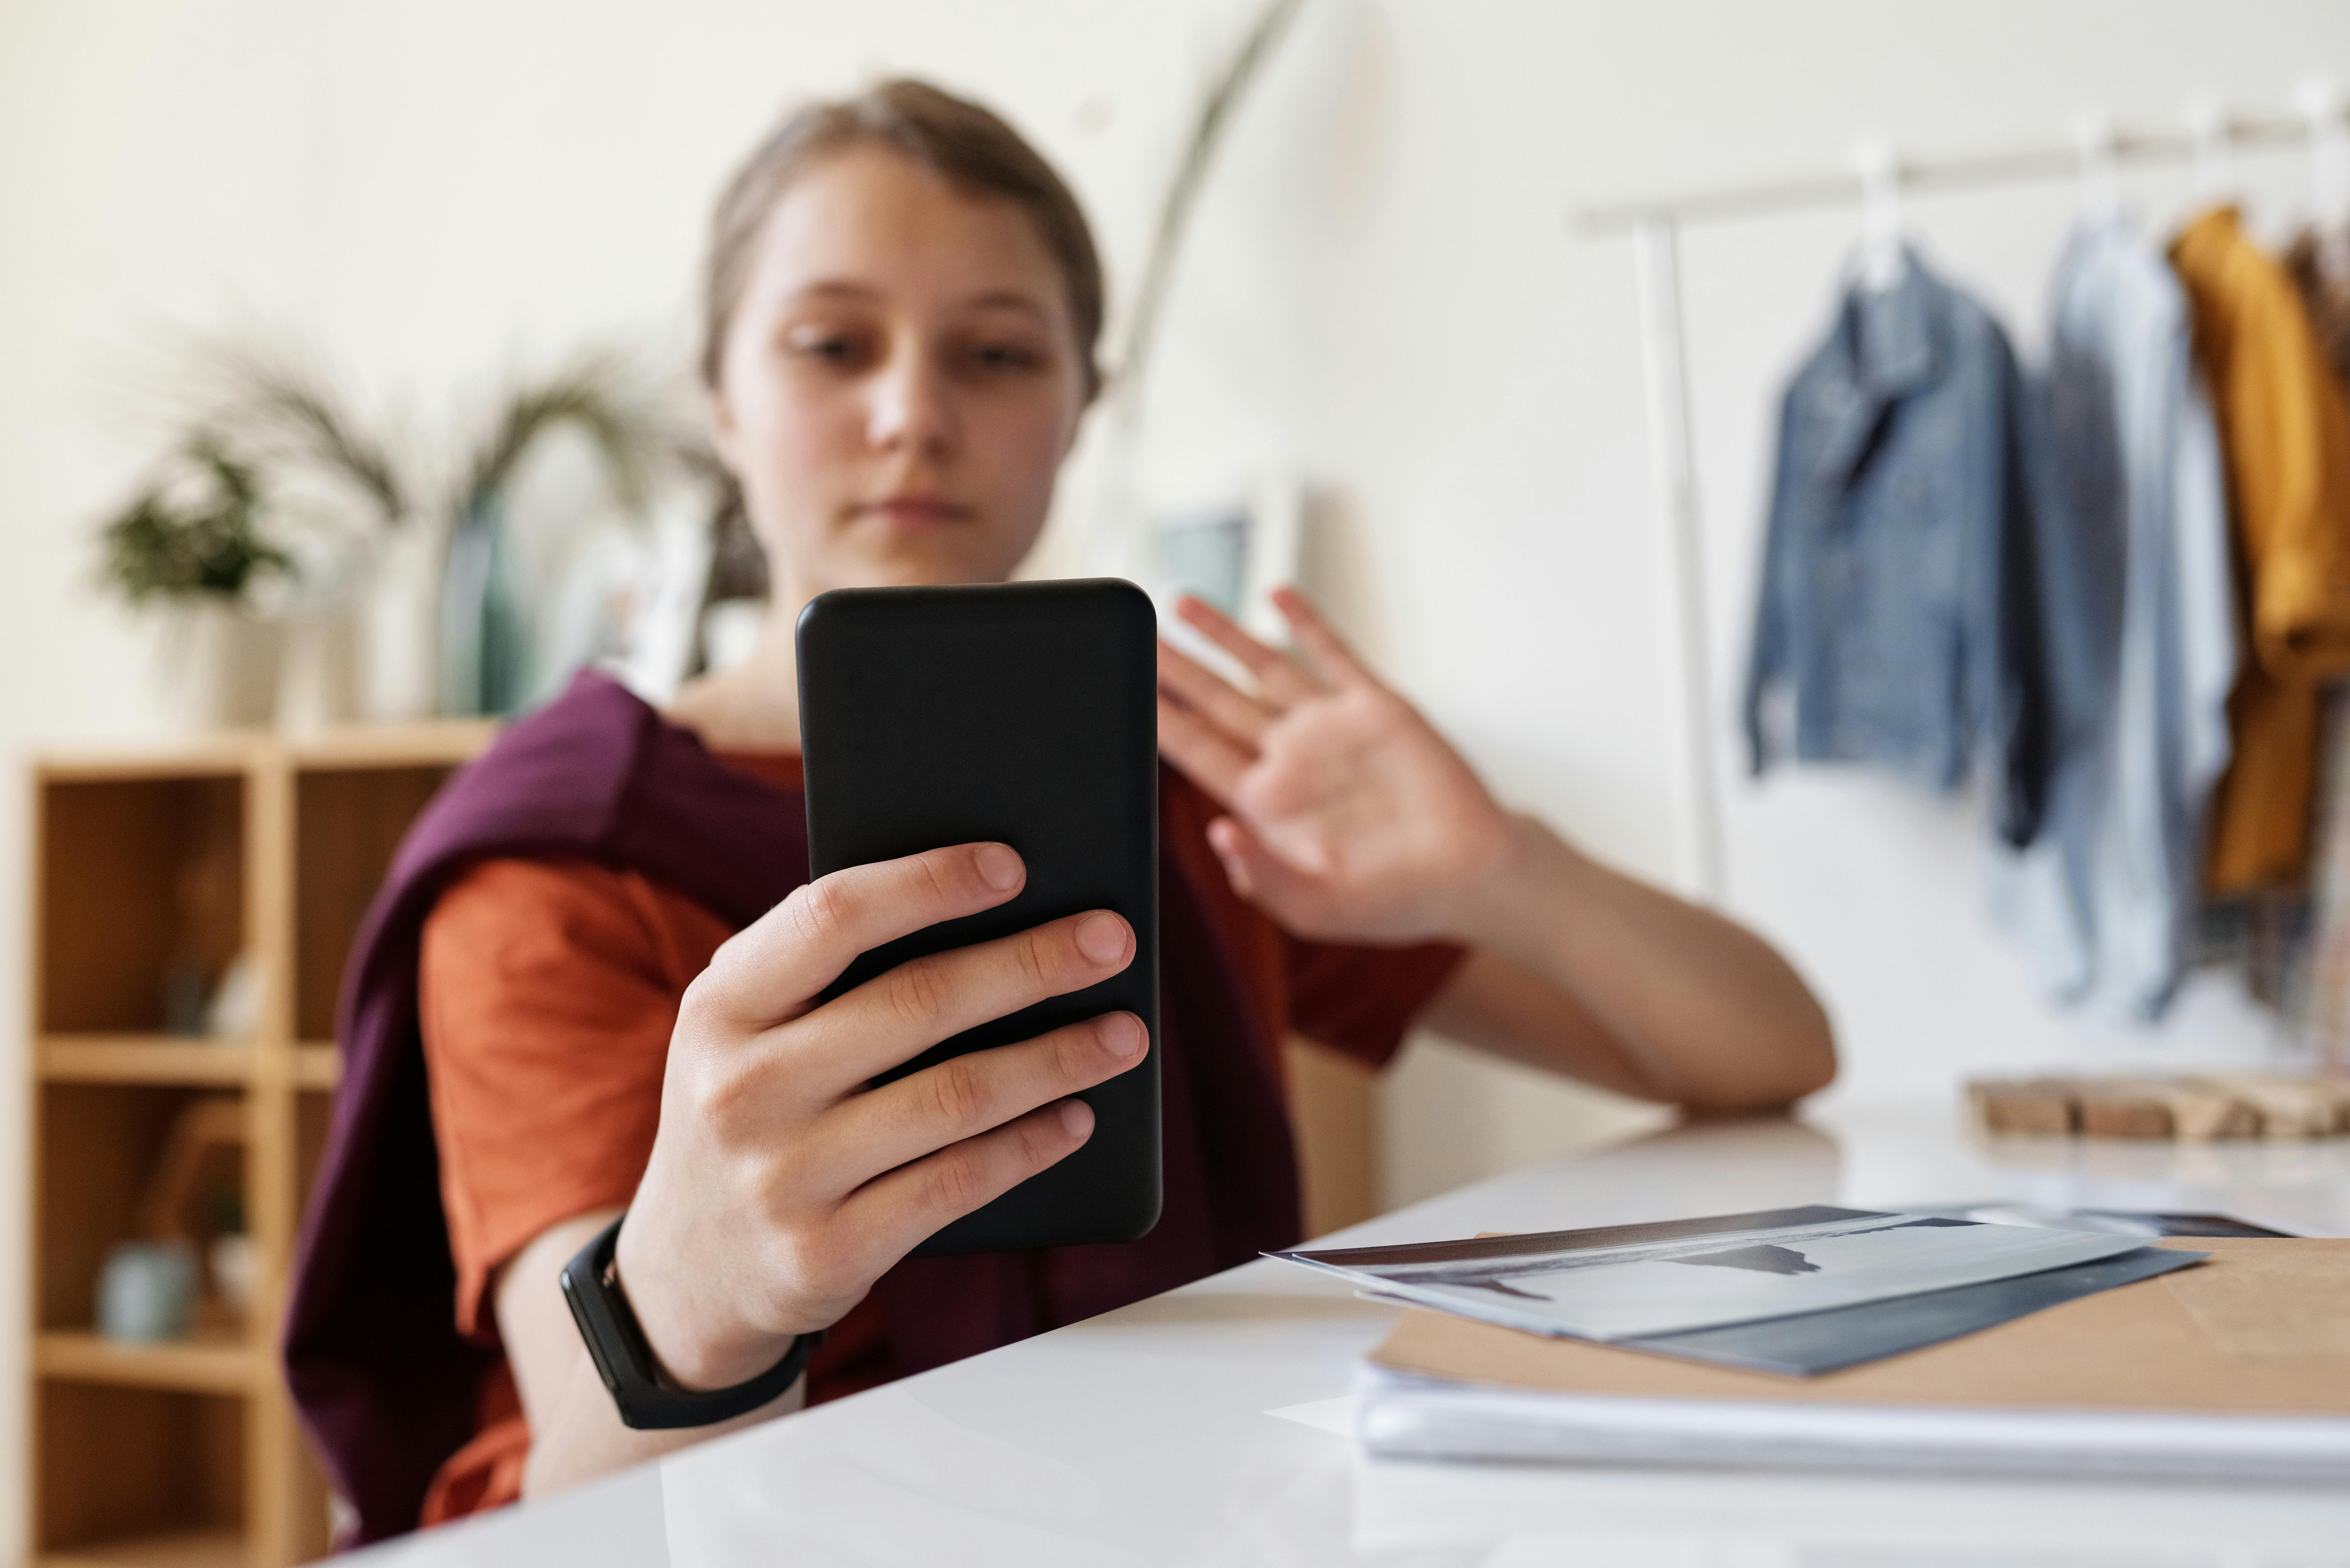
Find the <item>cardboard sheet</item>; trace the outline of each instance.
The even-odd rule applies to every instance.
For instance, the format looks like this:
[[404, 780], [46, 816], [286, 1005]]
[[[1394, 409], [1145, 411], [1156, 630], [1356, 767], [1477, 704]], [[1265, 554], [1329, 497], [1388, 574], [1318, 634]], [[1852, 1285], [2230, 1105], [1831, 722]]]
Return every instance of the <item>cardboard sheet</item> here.
[[2341, 1251], [2307, 1254], [2297, 1267], [2291, 1288], [2281, 1292], [2257, 1270], [2218, 1271], [2190, 1290], [2178, 1290], [2177, 1298], [2204, 1334], [2228, 1356], [2250, 1358], [2350, 1358], [2350, 1242], [2324, 1244], [2345, 1249]]
[[1385, 1369], [1499, 1387], [1621, 1397], [1880, 1407], [2350, 1416], [2350, 1348], [2342, 1327], [2350, 1318], [2350, 1241], [2198, 1239], [2163, 1244], [2211, 1254], [2210, 1262], [2070, 1303], [1915, 1353], [1797, 1382], [1770, 1375], [1679, 1362], [1612, 1346], [1547, 1337], [1425, 1311], [1409, 1312], [1370, 1360]]

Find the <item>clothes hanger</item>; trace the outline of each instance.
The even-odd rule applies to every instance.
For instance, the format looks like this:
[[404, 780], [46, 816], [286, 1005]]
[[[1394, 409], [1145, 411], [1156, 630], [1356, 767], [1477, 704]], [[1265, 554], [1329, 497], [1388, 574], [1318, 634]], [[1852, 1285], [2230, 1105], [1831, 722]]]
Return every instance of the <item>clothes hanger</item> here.
[[2314, 74], [2295, 85], [2294, 105], [2308, 122], [2310, 148], [2310, 223], [2318, 239], [2320, 262], [2333, 278], [2350, 276], [2350, 132], [2345, 132], [2341, 92], [2332, 78]]
[[1900, 280], [1908, 265], [1899, 199], [1901, 171], [1897, 152], [1888, 138], [1871, 132], [1856, 139], [1847, 150], [1846, 161], [1859, 182], [1861, 192], [1860, 236], [1855, 258], [1855, 275], [1863, 290], [1878, 294], [1889, 292]]
[[2117, 136], [2111, 116], [2100, 108], [2085, 107], [2074, 113], [2068, 130], [2078, 157], [2080, 212], [2084, 223], [2101, 223], [2118, 219], [2122, 209], [2117, 176]]
[[2183, 115], [2191, 151], [2191, 188], [2198, 205], [2208, 207], [2234, 202], [2237, 189], [2231, 152], [2233, 122], [2224, 102], [2213, 92], [2199, 89], [2188, 98]]

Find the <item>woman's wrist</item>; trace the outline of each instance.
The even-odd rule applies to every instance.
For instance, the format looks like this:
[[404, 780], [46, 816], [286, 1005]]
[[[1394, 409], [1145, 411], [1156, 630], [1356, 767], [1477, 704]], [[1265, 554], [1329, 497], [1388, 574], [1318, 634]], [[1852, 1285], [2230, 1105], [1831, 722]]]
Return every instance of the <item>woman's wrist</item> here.
[[657, 1254], [633, 1209], [623, 1223], [615, 1249], [614, 1274], [665, 1381], [683, 1390], [706, 1391], [731, 1387], [767, 1372], [788, 1351], [797, 1334], [765, 1332], [723, 1312], [718, 1291], [674, 1289], [679, 1272]]
[[1452, 891], [1443, 901], [1440, 924], [1445, 938], [1458, 945], [1525, 963], [1543, 944], [1543, 933], [1554, 933], [1572, 902], [1570, 883], [1589, 864], [1540, 819], [1522, 813], [1507, 815], [1507, 847], [1483, 874]]

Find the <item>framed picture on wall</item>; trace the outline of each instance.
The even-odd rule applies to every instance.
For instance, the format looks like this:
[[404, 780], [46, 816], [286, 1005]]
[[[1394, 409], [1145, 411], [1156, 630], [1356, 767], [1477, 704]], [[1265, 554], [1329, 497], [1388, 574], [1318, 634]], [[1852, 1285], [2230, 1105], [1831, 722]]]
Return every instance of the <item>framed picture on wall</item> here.
[[1159, 607], [1161, 628], [1180, 647], [1224, 667], [1224, 657], [1172, 615], [1175, 601], [1186, 593], [1210, 603], [1263, 639], [1278, 644], [1287, 641], [1286, 625], [1270, 601], [1272, 589], [1295, 580], [1299, 566], [1304, 487], [1291, 475], [1266, 476], [1240, 494], [1155, 513], [1149, 519], [1139, 563], [1144, 586]]

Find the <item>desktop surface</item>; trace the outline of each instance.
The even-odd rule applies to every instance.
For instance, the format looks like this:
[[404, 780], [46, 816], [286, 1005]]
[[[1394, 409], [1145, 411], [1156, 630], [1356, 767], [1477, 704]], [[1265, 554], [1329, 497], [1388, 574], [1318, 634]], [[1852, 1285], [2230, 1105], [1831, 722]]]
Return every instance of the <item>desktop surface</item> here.
[[[1343, 1282], [1261, 1260], [1112, 1314], [705, 1445], [565, 1496], [383, 1545], [358, 1561], [417, 1568], [527, 1562], [707, 1568], [772, 1563], [1307, 1568], [1364, 1563], [1410, 1568], [1531, 1568], [1549, 1564], [1721, 1564], [1727, 1568], [1970, 1568], [2158, 1563], [2165, 1568], [2307, 1568], [2350, 1562], [2350, 1477], [2340, 1489], [1816, 1477], [1752, 1472], [1367, 1462], [1344, 1431], [1352, 1366], [1390, 1329], [1400, 1309], [1355, 1299]], [[1889, 1208], [2008, 1200], [2047, 1207], [2222, 1212], [2301, 1235], [2350, 1236], [2350, 1139], [2186, 1145], [1973, 1137], [1956, 1105], [1842, 1106], [1799, 1119], [1691, 1125], [1469, 1187], [1323, 1239], [1345, 1246], [1606, 1224], [1814, 1203]]]

